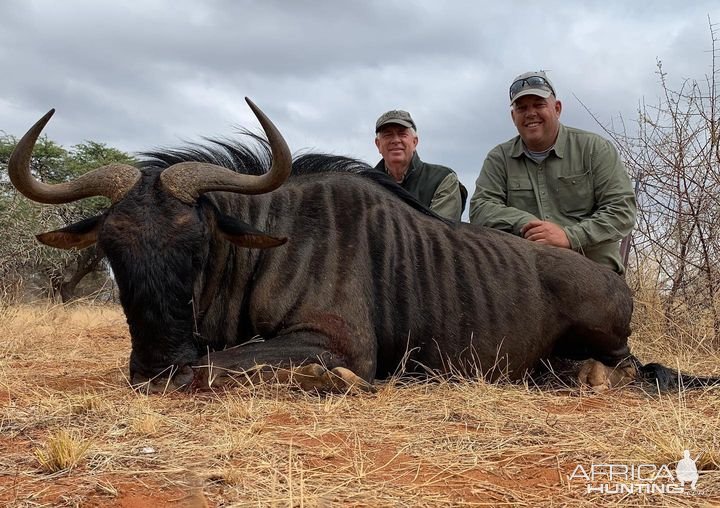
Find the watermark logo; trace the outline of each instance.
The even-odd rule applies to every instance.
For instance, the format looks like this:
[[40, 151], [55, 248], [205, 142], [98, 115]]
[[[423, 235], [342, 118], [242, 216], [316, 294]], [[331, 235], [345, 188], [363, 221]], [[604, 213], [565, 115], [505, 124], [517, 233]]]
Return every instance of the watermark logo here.
[[593, 463], [588, 466], [578, 464], [568, 478], [570, 482], [585, 482], [585, 493], [616, 494], [697, 494], [696, 487], [699, 476], [696, 463], [701, 455], [691, 458], [689, 450], [684, 450], [683, 458], [678, 461], [676, 467], [672, 468], [667, 464], [660, 465], [652, 464], [597, 464]]
[[690, 483], [691, 490], [696, 490], [696, 484], [699, 477], [697, 469], [696, 463], [700, 456], [699, 454], [695, 459], [690, 459], [690, 450], [684, 450], [684, 457], [677, 463], [676, 473], [677, 479], [684, 488], [685, 483]]

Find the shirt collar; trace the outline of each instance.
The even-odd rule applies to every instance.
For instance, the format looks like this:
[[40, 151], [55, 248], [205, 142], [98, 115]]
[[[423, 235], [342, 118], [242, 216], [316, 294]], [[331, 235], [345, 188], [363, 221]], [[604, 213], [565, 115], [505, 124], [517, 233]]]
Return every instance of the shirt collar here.
[[[562, 123], [559, 126], [558, 135], [554, 146], [552, 150], [558, 158], [563, 158], [568, 137], [567, 130]], [[512, 146], [510, 154], [512, 158], [518, 158], [524, 155], [524, 146], [521, 137], [517, 135]]]

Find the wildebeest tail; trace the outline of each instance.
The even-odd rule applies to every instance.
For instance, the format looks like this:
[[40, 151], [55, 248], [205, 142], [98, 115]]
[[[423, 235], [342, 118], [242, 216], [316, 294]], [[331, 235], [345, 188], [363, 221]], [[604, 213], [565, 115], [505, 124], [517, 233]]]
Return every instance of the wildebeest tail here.
[[720, 387], [720, 377], [706, 377], [683, 374], [675, 370], [658, 363], [651, 363], [643, 365], [635, 359], [639, 374], [640, 379], [655, 386], [661, 391], [667, 391], [681, 389], [694, 389], [712, 387]]

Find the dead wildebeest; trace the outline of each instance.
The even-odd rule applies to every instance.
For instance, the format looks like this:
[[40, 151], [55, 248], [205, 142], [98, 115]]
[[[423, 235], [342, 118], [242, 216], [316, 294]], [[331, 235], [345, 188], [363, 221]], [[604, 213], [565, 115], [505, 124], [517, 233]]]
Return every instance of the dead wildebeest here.
[[[291, 366], [301, 387], [341, 390], [351, 387], [369, 387], [373, 380], [394, 373], [402, 362], [410, 370], [519, 379], [548, 358], [593, 359], [580, 370], [581, 380], [592, 385], [617, 384], [643, 373], [666, 385], [677, 374], [659, 365], [641, 366], [627, 348], [633, 299], [623, 278], [572, 251], [539, 245], [511, 235], [471, 224], [451, 223], [435, 216], [382, 174], [353, 159], [307, 154], [294, 161], [280, 133], [261, 111], [248, 101], [269, 139], [260, 149], [220, 142], [207, 146], [157, 153], [137, 166], [110, 164], [64, 184], [49, 185], [37, 181], [30, 173], [31, 150], [53, 111], [37, 122], [19, 142], [8, 164], [11, 181], [20, 192], [36, 202], [60, 204], [92, 196], [106, 196], [113, 203], [103, 214], [37, 237], [42, 243], [59, 248], [84, 248], [96, 242], [111, 264], [132, 338], [130, 382], [151, 389], [214, 386], [245, 375], [286, 372]], [[685, 384], [697, 384], [697, 379], [685, 377]]]

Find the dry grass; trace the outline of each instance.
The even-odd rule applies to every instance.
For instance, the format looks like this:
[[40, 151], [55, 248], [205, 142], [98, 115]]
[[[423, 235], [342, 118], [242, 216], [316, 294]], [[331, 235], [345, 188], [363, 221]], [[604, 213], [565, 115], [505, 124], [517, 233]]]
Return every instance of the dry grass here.
[[[203, 506], [564, 506], [633, 505], [695, 506], [720, 504], [720, 412], [720, 390], [654, 395], [630, 388], [598, 394], [574, 388], [554, 390], [517, 385], [490, 385], [480, 381], [445, 382], [395, 381], [383, 384], [375, 395], [319, 396], [276, 385], [241, 387], [222, 393], [172, 394], [148, 397], [129, 390], [125, 376], [130, 344], [121, 310], [113, 307], [7, 307], [0, 312], [0, 506], [120, 506], [124, 507]], [[589, 469], [591, 463], [671, 464], [671, 471], [685, 449], [701, 455], [698, 494], [587, 495], [583, 481], [567, 479], [578, 463]], [[699, 334], [671, 338], [652, 322], [652, 306], [640, 306], [633, 343], [641, 359], [663, 362], [696, 373], [720, 375], [719, 357]]]
[[54, 473], [71, 469], [78, 465], [84, 458], [90, 444], [67, 430], [62, 429], [49, 437], [47, 442], [40, 448], [35, 449], [34, 453], [42, 470], [47, 473]]

